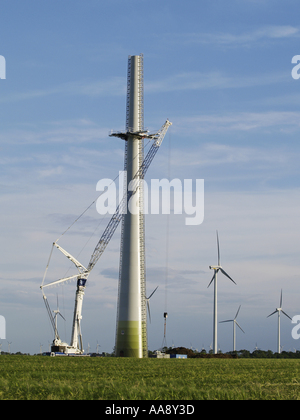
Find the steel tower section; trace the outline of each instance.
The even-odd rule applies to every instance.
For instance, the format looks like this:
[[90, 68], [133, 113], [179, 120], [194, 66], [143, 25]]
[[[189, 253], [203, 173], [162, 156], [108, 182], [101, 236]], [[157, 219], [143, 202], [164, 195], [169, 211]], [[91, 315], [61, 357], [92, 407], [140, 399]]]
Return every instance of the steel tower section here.
[[[143, 191], [143, 181], [131, 197], [128, 204], [127, 213], [123, 215], [122, 226], [119, 279], [118, 304], [115, 353], [118, 356], [143, 358], [147, 356], [147, 323], [145, 289], [145, 269]], [[130, 191], [130, 184], [143, 162], [144, 156], [144, 140], [141, 134], [144, 130], [143, 77], [143, 55], [129, 56], [128, 63], [127, 96], [126, 118], [125, 153], [124, 168], [127, 174], [124, 186], [125, 191]]]

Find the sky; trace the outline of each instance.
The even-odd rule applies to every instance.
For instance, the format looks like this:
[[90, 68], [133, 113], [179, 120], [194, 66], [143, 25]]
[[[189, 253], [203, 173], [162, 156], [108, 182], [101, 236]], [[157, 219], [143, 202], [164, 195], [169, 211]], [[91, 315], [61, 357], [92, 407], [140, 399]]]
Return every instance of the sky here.
[[[211, 1], [197, 0], [100, 0], [79, 1], [53, 0], [49, 2], [13, 0], [1, 4], [0, 25], [0, 53], [6, 60], [6, 79], [0, 79], [0, 233], [0, 314], [6, 319], [6, 339], [2, 341], [2, 350], [7, 352], [9, 340], [12, 352], [22, 351], [32, 354], [47, 350], [53, 336], [40, 289], [52, 244], [56, 240], [85, 266], [109, 219], [98, 214], [95, 203], [68, 232], [59, 237], [87, 207], [97, 199], [96, 184], [103, 178], [115, 179], [124, 164], [124, 141], [108, 135], [111, 130], [125, 130], [127, 63], [129, 55], [144, 54], [144, 126], [155, 133], [168, 117], [172, 124], [146, 176], [146, 180], [167, 178], [172, 179], [204, 179], [204, 220], [200, 225], [185, 225], [185, 214], [146, 215], [146, 278], [148, 295], [159, 285], [151, 300], [151, 321], [148, 325], [148, 346], [151, 351], [160, 348], [164, 338], [164, 312], [168, 312], [166, 335], [167, 345], [209, 350], [212, 343], [213, 286], [207, 287], [214, 273], [208, 267], [217, 263], [216, 229], [219, 233], [222, 266], [235, 281], [236, 285], [220, 274], [218, 278], [218, 321], [232, 319], [241, 305], [238, 321], [245, 332], [237, 331], [237, 349], [277, 350], [277, 318], [267, 316], [279, 306], [281, 288], [283, 292], [283, 310], [291, 317], [300, 313], [299, 233], [300, 193], [299, 179], [300, 81], [292, 77], [292, 58], [300, 53], [299, 1], [293, 0], [215, 0]], [[89, 278], [83, 304], [82, 334], [85, 349], [112, 352], [115, 344], [120, 242], [120, 226]], [[67, 321], [59, 320], [60, 337], [69, 343], [76, 286], [75, 282], [46, 290], [51, 310], [56, 309], [57, 295], [60, 309]], [[45, 282], [53, 281], [73, 271], [64, 256], [54, 250]], [[300, 350], [300, 341], [292, 338], [293, 323], [282, 315], [281, 324], [281, 342], [284, 350]], [[223, 352], [232, 350], [232, 324], [218, 325], [218, 346]]]

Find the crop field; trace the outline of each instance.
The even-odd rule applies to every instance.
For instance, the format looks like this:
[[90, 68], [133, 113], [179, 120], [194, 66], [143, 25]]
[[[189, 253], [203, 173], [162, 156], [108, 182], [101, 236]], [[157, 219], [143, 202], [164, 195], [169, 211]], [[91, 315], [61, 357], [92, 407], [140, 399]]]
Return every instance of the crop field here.
[[244, 399], [300, 399], [300, 360], [278, 359], [151, 359], [103, 358], [86, 358], [31, 356], [3, 355], [0, 358], [0, 399], [29, 400], [93, 400], [183, 400]]

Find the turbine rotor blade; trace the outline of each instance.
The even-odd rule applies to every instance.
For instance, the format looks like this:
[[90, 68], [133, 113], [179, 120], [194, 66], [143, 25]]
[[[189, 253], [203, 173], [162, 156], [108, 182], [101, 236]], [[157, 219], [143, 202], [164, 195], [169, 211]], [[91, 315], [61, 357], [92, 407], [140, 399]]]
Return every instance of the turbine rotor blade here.
[[234, 280], [226, 273], [224, 269], [220, 267], [221, 268], [219, 268], [222, 273], [226, 276], [235, 284], [236, 284]]
[[240, 328], [243, 333], [246, 333], [244, 331], [237, 322], [238, 321], [235, 321], [236, 325]]
[[266, 317], [269, 317], [278, 312], [277, 309], [269, 315]]
[[219, 242], [218, 231], [216, 231], [217, 237], [217, 242], [218, 256], [218, 266], [220, 266], [220, 255]]
[[150, 299], [155, 292], [159, 286], [157, 286], [147, 299], [147, 296], [146, 298], [147, 300]]
[[240, 310], [241, 306], [242, 305], [240, 305], [236, 314], [235, 318], [233, 319], [236, 319]]
[[231, 322], [234, 322], [234, 320], [227, 320], [223, 321], [218, 322], [220, 323]]
[[281, 288], [281, 292], [280, 303], [280, 309], [282, 306], [282, 290]]
[[283, 314], [289, 318], [291, 320], [293, 319], [288, 315], [282, 310], [281, 310]]
[[215, 278], [215, 273], [216, 273], [214, 270], [214, 274], [210, 282], [207, 287], [208, 288]]
[[150, 308], [149, 300], [147, 300], [147, 305], [149, 317], [150, 324], [151, 323], [151, 319]]
[[66, 321], [62, 314], [59, 312], [57, 313]]

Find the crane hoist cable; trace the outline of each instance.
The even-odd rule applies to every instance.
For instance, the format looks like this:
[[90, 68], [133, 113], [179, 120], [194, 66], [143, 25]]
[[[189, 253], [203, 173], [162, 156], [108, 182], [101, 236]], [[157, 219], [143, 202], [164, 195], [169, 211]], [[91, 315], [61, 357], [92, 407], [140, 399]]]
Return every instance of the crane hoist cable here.
[[[165, 313], [167, 313], [168, 307], [167, 309], [168, 303], [168, 287], [169, 267], [169, 240], [170, 232], [169, 234], [170, 228], [169, 230], [170, 220], [170, 216], [171, 215], [167, 214], [166, 233], [166, 256], [165, 265], [166, 263], [165, 272]], [[171, 153], [171, 134], [169, 130], [168, 143], [168, 179], [170, 182], [170, 173]]]
[[[61, 234], [52, 245], [50, 255], [47, 263], [42, 282], [43, 287], [44, 283], [48, 269], [52, 255], [53, 249], [55, 245], [71, 228], [92, 206], [105, 191], [102, 191], [97, 197], [72, 223], [66, 230], [61, 233]], [[79, 256], [87, 244], [94, 235], [96, 231], [100, 225], [103, 221], [105, 216], [103, 216], [100, 220], [96, 227], [94, 231], [91, 235], [78, 254], [77, 257], [79, 257]], [[112, 181], [109, 185], [108, 187], [111, 185], [119, 178], [120, 174], [118, 174]], [[144, 151], [151, 141], [150, 139], [144, 146]], [[139, 152], [137, 155], [133, 157], [133, 161], [135, 159], [139, 156]], [[70, 267], [69, 269], [66, 271], [69, 271]], [[65, 275], [66, 276], [67, 272]]]
[[[102, 191], [92, 203], [76, 218], [72, 223], [59, 237], [55, 242], [58, 242], [59, 239], [76, 223], [91, 207], [105, 191]], [[111, 182], [108, 186], [108, 187], [111, 185], [119, 178], [120, 174], [118, 174]], [[133, 160], [137, 158], [139, 156], [139, 152], [137, 155], [133, 157]], [[144, 150], [150, 142], [150, 139], [144, 147]]]
[[[169, 234], [170, 216], [171, 215], [167, 214], [166, 233], [166, 249], [165, 254], [166, 252], [165, 263], [165, 294], [164, 311], [163, 315], [164, 319], [164, 334], [162, 342], [161, 349], [163, 352], [167, 348], [166, 329], [167, 320], [168, 314], [168, 288], [169, 266]], [[168, 180], [170, 180], [170, 172], [171, 152], [171, 139], [170, 132], [169, 130], [168, 153]]]

